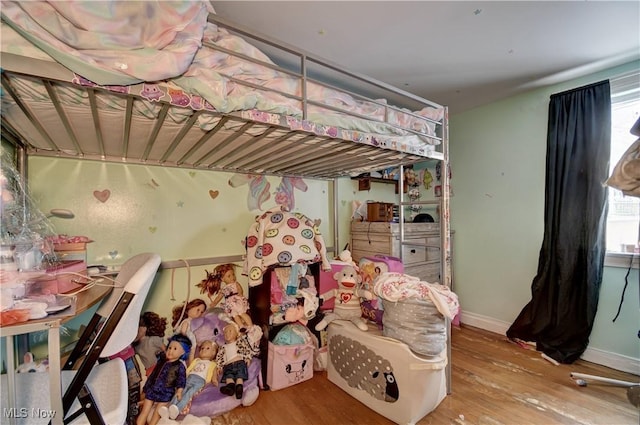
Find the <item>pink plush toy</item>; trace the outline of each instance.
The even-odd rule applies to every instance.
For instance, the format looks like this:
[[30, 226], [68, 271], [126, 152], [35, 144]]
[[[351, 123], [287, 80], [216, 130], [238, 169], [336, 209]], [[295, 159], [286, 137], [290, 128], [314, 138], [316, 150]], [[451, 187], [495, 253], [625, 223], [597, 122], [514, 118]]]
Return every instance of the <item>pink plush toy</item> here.
[[333, 312], [326, 313], [325, 317], [314, 327], [318, 331], [327, 327], [329, 323], [336, 319], [341, 319], [348, 320], [355, 324], [358, 328], [364, 331], [368, 329], [366, 322], [361, 316], [360, 298], [370, 300], [374, 297], [370, 291], [357, 287], [361, 282], [361, 277], [354, 267], [347, 266], [334, 274], [334, 278], [338, 283], [338, 288], [328, 291], [319, 297], [324, 300], [335, 297], [335, 306]]

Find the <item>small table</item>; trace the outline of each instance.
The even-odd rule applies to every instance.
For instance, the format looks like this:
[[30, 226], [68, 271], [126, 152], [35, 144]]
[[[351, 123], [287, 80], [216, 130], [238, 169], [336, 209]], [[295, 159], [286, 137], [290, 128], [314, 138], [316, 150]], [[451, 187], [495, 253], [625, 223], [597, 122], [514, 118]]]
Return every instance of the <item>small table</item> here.
[[[16, 397], [15, 390], [15, 374], [14, 341], [15, 336], [43, 330], [48, 330], [48, 347], [50, 386], [50, 396], [51, 404], [50, 409], [56, 413], [52, 420], [52, 424], [63, 424], [63, 413], [61, 379], [60, 330], [60, 326], [67, 321], [86, 311], [104, 298], [112, 290], [112, 286], [94, 286], [86, 290], [72, 296], [73, 302], [71, 306], [72, 313], [63, 311], [56, 314], [50, 314], [46, 318], [33, 320], [0, 327], [0, 337], [6, 337], [8, 393], [9, 406], [15, 406]], [[8, 422], [12, 425], [16, 423], [16, 417], [10, 417]]]

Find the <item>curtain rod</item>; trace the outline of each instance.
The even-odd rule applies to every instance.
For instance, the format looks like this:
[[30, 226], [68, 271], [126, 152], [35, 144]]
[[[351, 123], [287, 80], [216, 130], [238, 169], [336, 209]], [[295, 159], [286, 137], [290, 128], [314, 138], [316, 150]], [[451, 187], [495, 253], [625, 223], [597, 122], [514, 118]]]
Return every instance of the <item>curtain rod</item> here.
[[571, 93], [586, 90], [595, 87], [600, 86], [605, 84], [610, 85], [610, 84], [609, 80], [603, 80], [601, 81], [589, 84], [579, 87], [560, 92], [552, 94], [550, 97], [551, 98], [563, 96]]

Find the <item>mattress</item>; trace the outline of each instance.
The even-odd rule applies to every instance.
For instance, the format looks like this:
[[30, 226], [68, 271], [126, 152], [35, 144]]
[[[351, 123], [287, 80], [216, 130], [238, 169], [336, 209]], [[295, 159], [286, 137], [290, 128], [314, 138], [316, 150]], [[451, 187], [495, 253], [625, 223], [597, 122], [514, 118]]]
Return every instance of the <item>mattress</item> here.
[[[2, 44], [3, 82], [2, 108], [3, 128], [26, 143], [30, 154], [73, 156], [89, 159], [138, 161], [150, 164], [265, 173], [314, 176], [313, 171], [288, 164], [242, 163], [246, 156], [238, 146], [255, 148], [261, 154], [293, 153], [305, 164], [318, 147], [335, 157], [339, 153], [347, 162], [338, 161], [332, 174], [345, 175], [348, 167], [351, 175], [441, 155], [435, 148], [442, 140], [444, 108], [426, 101], [424, 108], [414, 111], [388, 105], [385, 100], [362, 97], [279, 67], [245, 39], [214, 23], [211, 14], [205, 23], [199, 11], [175, 15], [177, 19], [185, 19], [184, 30], [173, 35], [185, 45], [153, 46], [159, 33], [175, 31], [179, 23], [163, 18], [164, 9], [149, 17], [158, 27], [148, 38], [129, 40], [129, 34], [118, 34], [118, 19], [125, 19], [127, 10], [114, 9], [96, 11], [79, 3], [70, 13], [103, 32], [56, 33], [57, 10], [38, 10], [54, 6], [46, 3], [29, 3], [28, 8], [37, 21], [11, 2], [3, 2]], [[372, 149], [348, 149], [342, 141], [349, 141]], [[66, 4], [55, 4], [56, 9], [65, 9]], [[359, 161], [364, 165], [360, 168], [352, 166]], [[161, 2], [161, 8], [171, 7]]]

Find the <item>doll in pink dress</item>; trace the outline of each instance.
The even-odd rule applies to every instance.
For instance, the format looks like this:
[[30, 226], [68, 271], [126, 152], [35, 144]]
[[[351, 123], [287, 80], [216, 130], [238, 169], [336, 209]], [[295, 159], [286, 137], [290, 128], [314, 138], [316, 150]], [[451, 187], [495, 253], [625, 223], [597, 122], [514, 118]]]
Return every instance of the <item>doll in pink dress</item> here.
[[224, 264], [216, 267], [212, 273], [207, 272], [207, 278], [200, 282], [197, 286], [201, 289], [201, 293], [207, 293], [211, 302], [210, 307], [214, 308], [220, 303], [223, 310], [239, 327], [242, 332], [253, 325], [252, 321], [248, 313], [249, 306], [247, 298], [244, 295], [242, 286], [237, 282], [235, 272], [235, 264]]

